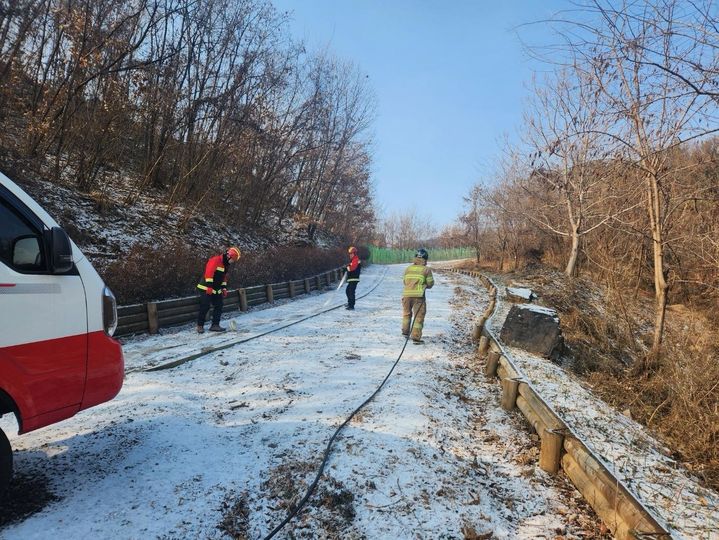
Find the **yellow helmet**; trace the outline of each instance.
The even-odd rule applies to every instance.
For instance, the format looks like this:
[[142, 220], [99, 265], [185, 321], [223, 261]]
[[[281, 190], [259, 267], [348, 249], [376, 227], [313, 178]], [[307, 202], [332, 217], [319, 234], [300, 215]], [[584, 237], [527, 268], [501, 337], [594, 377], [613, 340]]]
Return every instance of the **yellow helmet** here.
[[357, 248], [353, 246], [350, 246], [348, 250], [348, 253], [352, 254], [356, 254], [357, 252]]

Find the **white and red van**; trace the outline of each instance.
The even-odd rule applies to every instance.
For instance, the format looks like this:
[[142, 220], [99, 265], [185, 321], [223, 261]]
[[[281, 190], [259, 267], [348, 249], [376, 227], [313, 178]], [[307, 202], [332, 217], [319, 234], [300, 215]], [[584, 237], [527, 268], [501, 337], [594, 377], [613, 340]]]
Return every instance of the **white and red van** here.
[[[27, 194], [0, 172], [0, 415], [14, 413], [22, 434], [73, 416], [79, 411], [112, 399], [121, 390], [124, 374], [124, 362], [120, 344], [112, 338], [117, 322], [115, 298], [87, 259], [52, 218]], [[0, 493], [8, 486], [12, 471], [12, 451], [6, 435], [0, 429]]]

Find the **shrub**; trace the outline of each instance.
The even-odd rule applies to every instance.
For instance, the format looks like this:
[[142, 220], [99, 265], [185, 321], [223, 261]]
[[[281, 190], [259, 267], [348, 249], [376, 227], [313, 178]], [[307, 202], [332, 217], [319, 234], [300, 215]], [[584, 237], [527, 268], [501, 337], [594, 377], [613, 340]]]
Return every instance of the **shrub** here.
[[161, 246], [138, 244], [132, 247], [126, 255], [107, 267], [101, 272], [104, 280], [113, 291], [120, 305], [138, 303], [192, 294], [194, 288], [201, 276], [204, 263], [203, 257], [184, 244], [177, 242]]

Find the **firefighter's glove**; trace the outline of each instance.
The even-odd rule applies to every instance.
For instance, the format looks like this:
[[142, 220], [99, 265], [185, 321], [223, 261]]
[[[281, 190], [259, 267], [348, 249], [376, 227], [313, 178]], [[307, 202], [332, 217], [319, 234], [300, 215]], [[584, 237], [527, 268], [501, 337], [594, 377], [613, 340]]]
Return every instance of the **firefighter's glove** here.
[[215, 294], [214, 293], [214, 289], [212, 287], [208, 287], [206, 290], [206, 294], [209, 295]]
[[228, 293], [227, 289], [222, 289], [222, 294], [223, 298], [226, 298]]

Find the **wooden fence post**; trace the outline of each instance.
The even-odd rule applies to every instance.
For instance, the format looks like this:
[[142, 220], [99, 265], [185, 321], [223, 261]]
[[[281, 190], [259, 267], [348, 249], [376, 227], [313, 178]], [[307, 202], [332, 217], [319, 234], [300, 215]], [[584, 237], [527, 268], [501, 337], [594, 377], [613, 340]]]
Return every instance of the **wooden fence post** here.
[[318, 290], [322, 290], [323, 288], [322, 284], [321, 275], [318, 274], [315, 279], [316, 279], [317, 288]]
[[266, 294], [267, 302], [269, 303], [273, 303], [274, 301], [273, 289], [271, 284], [267, 284], [269, 285], [266, 285]]
[[473, 341], [476, 342], [481, 338], [482, 331], [486, 322], [486, 317], [482, 316], [478, 320], [473, 327], [472, 336]]
[[238, 290], [239, 298], [240, 311], [245, 312], [248, 310], [246, 291], [243, 287]]
[[294, 298], [295, 294], [295, 290], [294, 283], [291, 281], [289, 281], [288, 284], [288, 288], [289, 298]]
[[539, 465], [542, 470], [551, 474], [556, 474], [559, 470], [561, 463], [561, 455], [564, 438], [562, 433], [557, 430], [549, 429], [545, 429], [541, 436], [541, 440]]
[[518, 393], [519, 381], [515, 379], [501, 379], [502, 390], [501, 405], [503, 409], [510, 411], [514, 409], [516, 405], [516, 401]]
[[157, 334], [159, 329], [159, 320], [157, 302], [148, 302], [146, 305], [148, 320], [148, 330], [150, 334]]
[[311, 287], [310, 283], [309, 278], [304, 278], [304, 287], [305, 293], [309, 294], [311, 291]]
[[480, 356], [485, 356], [489, 348], [489, 340], [487, 336], [482, 335], [479, 340], [479, 345], [478, 349]]
[[499, 361], [500, 353], [496, 351], [490, 351], [487, 358], [485, 366], [485, 376], [490, 379], [496, 376], [497, 369]]

